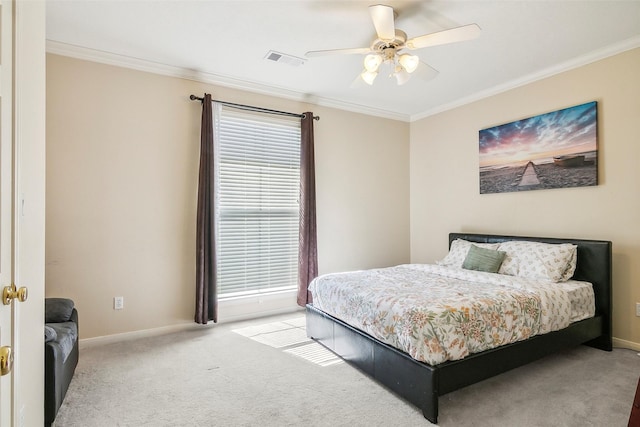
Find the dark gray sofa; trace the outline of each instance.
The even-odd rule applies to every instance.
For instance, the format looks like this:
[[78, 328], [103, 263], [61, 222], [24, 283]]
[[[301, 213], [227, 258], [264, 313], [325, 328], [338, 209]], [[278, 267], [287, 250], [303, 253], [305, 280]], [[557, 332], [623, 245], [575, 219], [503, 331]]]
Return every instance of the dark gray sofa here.
[[76, 368], [79, 356], [78, 337], [79, 332], [78, 313], [72, 300], [63, 298], [45, 298], [45, 361], [44, 422], [45, 426], [50, 426], [53, 422], [62, 403]]

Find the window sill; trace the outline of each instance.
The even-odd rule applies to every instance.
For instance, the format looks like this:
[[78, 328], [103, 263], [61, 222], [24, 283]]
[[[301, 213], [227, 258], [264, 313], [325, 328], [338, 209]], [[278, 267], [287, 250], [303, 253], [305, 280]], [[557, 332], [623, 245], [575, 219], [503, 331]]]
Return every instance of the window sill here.
[[290, 312], [294, 312], [301, 309], [297, 304], [296, 298], [297, 294], [297, 290], [288, 290], [276, 292], [256, 295], [225, 298], [220, 298], [218, 304], [218, 319], [220, 323], [254, 318]]

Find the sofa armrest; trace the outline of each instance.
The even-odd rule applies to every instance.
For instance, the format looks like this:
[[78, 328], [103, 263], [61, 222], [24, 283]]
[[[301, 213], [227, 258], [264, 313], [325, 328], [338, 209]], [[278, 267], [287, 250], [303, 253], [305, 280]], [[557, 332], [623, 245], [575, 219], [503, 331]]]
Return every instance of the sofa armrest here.
[[77, 365], [79, 357], [79, 321], [78, 312], [74, 307], [71, 312], [67, 321], [75, 323], [77, 331], [71, 352], [65, 357], [65, 351], [58, 340], [50, 341], [44, 343], [45, 359], [44, 404], [44, 414], [45, 426], [51, 425], [54, 421], [57, 413], [63, 401]]
[[44, 393], [44, 415], [45, 425], [50, 425], [54, 421], [59, 408], [61, 406], [74, 373], [79, 359], [79, 347], [77, 339], [71, 352], [64, 362], [63, 350], [59, 343], [55, 341], [45, 343], [45, 370]]
[[[75, 323], [78, 327], [79, 328], [79, 324], [78, 313], [77, 309], [74, 307], [73, 309], [69, 320]], [[79, 333], [79, 329], [78, 330], [78, 335]]]

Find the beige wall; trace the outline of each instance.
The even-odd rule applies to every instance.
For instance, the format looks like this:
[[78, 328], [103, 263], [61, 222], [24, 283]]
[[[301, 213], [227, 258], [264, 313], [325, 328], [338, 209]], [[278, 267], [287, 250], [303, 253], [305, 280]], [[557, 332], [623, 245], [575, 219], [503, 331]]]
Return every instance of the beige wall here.
[[[635, 302], [640, 302], [640, 143], [638, 129], [640, 113], [640, 48], [458, 108], [411, 123], [410, 149], [411, 185], [411, 262], [431, 262], [446, 255], [448, 233], [453, 231], [560, 237], [589, 238], [613, 241], [614, 319], [613, 331], [617, 344], [640, 349], [640, 318], [635, 316]], [[480, 195], [478, 171], [478, 130], [593, 100], [598, 101], [599, 186], [591, 187]]]
[[[320, 273], [390, 265], [409, 262], [431, 262], [445, 255], [447, 233], [457, 231], [604, 239], [614, 242], [614, 334], [618, 343], [640, 348], [640, 319], [634, 316], [634, 303], [640, 300], [640, 226], [640, 168], [640, 146], [635, 128], [640, 108], [640, 50], [637, 49], [410, 124], [241, 91], [53, 55], [47, 56], [47, 199], [46, 296], [71, 296], [83, 314], [81, 333], [84, 338], [190, 323], [193, 315], [195, 189], [197, 174], [200, 107], [187, 96], [211, 91], [219, 99], [291, 111], [311, 110], [322, 118], [316, 125], [316, 151]], [[479, 195], [477, 130], [592, 100], [598, 101], [599, 139], [599, 186], [593, 187]], [[112, 297], [125, 296], [125, 310], [113, 311]], [[237, 308], [223, 306], [222, 320]]]
[[[46, 296], [73, 297], [81, 313], [81, 338], [87, 338], [192, 323], [195, 296], [194, 285], [195, 211], [201, 106], [187, 96], [211, 91], [217, 99], [297, 112], [311, 110], [322, 119], [315, 123], [317, 178], [319, 268], [321, 273], [402, 263], [409, 261], [409, 124], [220, 87], [59, 56], [47, 55], [47, 145]], [[125, 310], [113, 311], [113, 296], [125, 296]], [[221, 306], [221, 321], [238, 307], [229, 306], [228, 312]], [[292, 297], [288, 307], [296, 307]]]

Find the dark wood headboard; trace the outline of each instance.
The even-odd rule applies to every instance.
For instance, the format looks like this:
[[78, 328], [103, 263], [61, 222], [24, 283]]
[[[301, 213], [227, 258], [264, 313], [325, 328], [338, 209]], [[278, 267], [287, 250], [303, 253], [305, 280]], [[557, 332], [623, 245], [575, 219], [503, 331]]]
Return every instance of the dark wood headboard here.
[[570, 243], [577, 246], [577, 264], [573, 279], [592, 282], [595, 296], [596, 314], [603, 317], [603, 335], [589, 344], [599, 348], [611, 350], [612, 344], [612, 241], [552, 238], [496, 235], [482, 234], [449, 233], [449, 247], [454, 239], [460, 239], [481, 243], [496, 243], [513, 240], [533, 241], [553, 244], [564, 243]]

